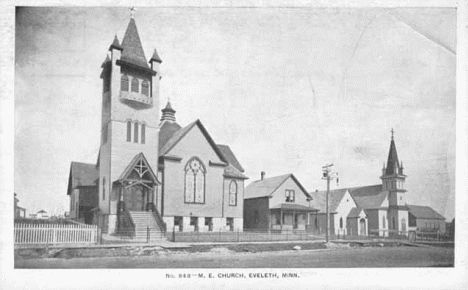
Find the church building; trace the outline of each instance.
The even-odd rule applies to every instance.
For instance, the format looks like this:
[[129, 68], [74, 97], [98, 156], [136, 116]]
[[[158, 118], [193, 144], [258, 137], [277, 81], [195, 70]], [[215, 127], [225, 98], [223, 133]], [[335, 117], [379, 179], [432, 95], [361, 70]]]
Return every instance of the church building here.
[[[73, 218], [100, 225], [103, 232], [112, 233], [126, 232], [150, 226], [156, 231], [235, 231], [243, 229], [243, 200], [245, 175], [244, 170], [229, 146], [217, 144], [199, 119], [183, 127], [176, 122], [175, 112], [169, 101], [159, 116], [159, 84], [161, 80], [161, 59], [155, 49], [149, 61], [145, 57], [135, 21], [132, 15], [121, 44], [116, 35], [109, 49], [110, 53], [102, 65], [101, 78], [103, 82], [101, 133], [101, 142], [97, 164], [87, 164], [72, 162], [67, 193], [70, 197], [70, 211]], [[86, 206], [79, 205], [81, 200], [88, 200]], [[94, 206], [88, 204], [92, 199]], [[84, 199], [81, 195], [89, 196]]]
[[[403, 171], [403, 164], [399, 161], [392, 129], [392, 133], [388, 157], [386, 165], [384, 164], [380, 178], [382, 180], [381, 184], [351, 188], [343, 188], [330, 191], [330, 199], [329, 210], [333, 217], [333, 227], [332, 233], [343, 235], [377, 235], [381, 236], [398, 235], [407, 235], [409, 228], [408, 213], [409, 209], [406, 203], [406, 190], [404, 186], [406, 176]], [[312, 199], [312, 206], [320, 209], [320, 215], [323, 220], [325, 217], [321, 216], [326, 210], [326, 191], [310, 192]]]

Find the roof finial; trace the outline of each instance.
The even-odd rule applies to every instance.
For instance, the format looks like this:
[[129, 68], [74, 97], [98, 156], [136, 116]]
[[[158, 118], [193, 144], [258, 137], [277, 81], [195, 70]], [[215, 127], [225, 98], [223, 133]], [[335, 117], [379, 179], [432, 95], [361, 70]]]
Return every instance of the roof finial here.
[[393, 141], [394, 137], [394, 130], [392, 127], [391, 132], [391, 138]]
[[134, 7], [130, 7], [132, 8], [128, 8], [131, 10], [131, 15], [130, 13], [132, 20], [134, 18], [134, 14], [136, 10], [136, 8]]

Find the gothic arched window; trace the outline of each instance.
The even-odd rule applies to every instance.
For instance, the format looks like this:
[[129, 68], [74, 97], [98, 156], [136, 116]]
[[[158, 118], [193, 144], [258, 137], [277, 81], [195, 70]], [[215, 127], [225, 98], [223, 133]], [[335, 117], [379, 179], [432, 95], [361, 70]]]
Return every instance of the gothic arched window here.
[[132, 123], [129, 119], [129, 121], [127, 121], [127, 142], [131, 142], [131, 131]]
[[102, 180], [102, 186], [103, 200], [105, 200], [105, 176]]
[[186, 203], [205, 203], [205, 177], [206, 171], [204, 166], [202, 162], [196, 157], [192, 157], [187, 163], [185, 167], [185, 180], [184, 199]]
[[140, 138], [138, 138], [139, 132], [139, 126], [138, 122], [135, 122], [134, 125], [134, 142], [137, 143], [138, 143], [138, 139]]
[[141, 126], [141, 144], [145, 144], [146, 134], [146, 124], [143, 123]]
[[129, 80], [127, 76], [126, 75], [122, 75], [121, 80], [121, 90], [124, 91], [128, 91], [129, 89]]
[[236, 181], [232, 180], [230, 183], [229, 190], [229, 205], [232, 206], [237, 206], [237, 185]]
[[131, 91], [134, 92], [138, 93], [139, 91], [139, 80], [136, 78], [132, 78], [131, 85]]
[[142, 83], [141, 93], [144, 95], [148, 96], [149, 94], [149, 85], [147, 81], [145, 79]]

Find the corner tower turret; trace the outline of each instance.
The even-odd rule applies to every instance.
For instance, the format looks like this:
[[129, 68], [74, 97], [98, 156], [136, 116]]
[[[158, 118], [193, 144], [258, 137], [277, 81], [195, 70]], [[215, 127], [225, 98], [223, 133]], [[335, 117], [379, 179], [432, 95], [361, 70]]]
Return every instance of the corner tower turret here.
[[390, 234], [391, 236], [398, 235], [407, 235], [408, 217], [408, 210], [406, 203], [404, 184], [406, 177], [403, 173], [403, 168], [402, 164], [400, 165], [394, 139], [394, 132], [392, 128], [391, 133], [391, 141], [386, 167], [384, 163], [383, 173], [381, 177], [382, 181], [382, 191], [388, 191], [388, 214], [387, 212]]
[[[141, 190], [137, 185], [129, 184], [128, 178], [125, 174], [136, 159], [143, 160], [149, 172], [157, 172], [158, 161], [159, 105], [160, 58], [157, 54], [147, 61], [139, 35], [135, 20], [132, 16], [129, 22], [122, 43], [116, 35], [109, 48], [110, 53], [102, 65], [103, 70], [101, 76], [103, 81], [102, 124], [101, 130], [102, 134], [99, 156], [99, 207], [104, 228], [108, 227], [108, 232], [113, 232], [118, 225], [117, 218], [120, 211], [129, 210], [144, 210], [152, 207], [153, 197], [157, 190], [158, 182], [147, 178], [143, 178], [140, 182], [145, 184]], [[134, 190], [137, 194], [130, 195], [130, 190]]]

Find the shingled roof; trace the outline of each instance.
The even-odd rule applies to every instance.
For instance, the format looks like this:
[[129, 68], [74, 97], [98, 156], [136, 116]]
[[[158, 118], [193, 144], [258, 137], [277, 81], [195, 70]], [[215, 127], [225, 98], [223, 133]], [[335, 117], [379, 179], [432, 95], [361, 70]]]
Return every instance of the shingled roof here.
[[353, 188], [349, 189], [351, 195], [356, 203], [358, 207], [365, 209], [373, 209], [381, 207], [383, 202], [388, 195], [388, 191], [382, 191], [382, 184], [373, 185]]
[[121, 45], [123, 49], [121, 57], [122, 61], [144, 68], [149, 68], [141, 43], [141, 42], [136, 25], [135, 20], [131, 18], [126, 31]]
[[165, 143], [161, 148], [159, 152], [159, 156], [163, 156], [167, 154], [190, 130], [196, 126], [198, 127], [222, 162], [229, 163], [225, 157], [220, 150], [211, 137], [208, 132], [202, 124], [200, 120], [197, 120], [178, 130], [174, 132], [170, 138]]
[[268, 197], [272, 195], [280, 185], [281, 186], [287, 179], [292, 178], [293, 180], [309, 199], [310, 196], [303, 186], [302, 186], [292, 173], [287, 174], [255, 181], [250, 184], [245, 188], [244, 195], [244, 199], [249, 199], [263, 197]]
[[244, 172], [244, 170], [237, 159], [232, 151], [229, 146], [225, 145], [217, 144], [217, 146], [226, 159], [227, 159], [228, 163], [235, 167], [235, 168], [241, 172]]
[[76, 188], [83, 186], [97, 186], [99, 177], [99, 170], [97, 169], [95, 164], [82, 163], [78, 162], [72, 162], [70, 168], [69, 181], [68, 186], [67, 195], [70, 195], [71, 191]]
[[166, 143], [170, 140], [174, 133], [180, 129], [181, 129], [181, 126], [175, 122], [164, 122], [160, 128], [159, 135], [159, 152], [162, 152], [162, 149]]
[[[329, 211], [332, 212], [336, 212], [337, 209], [343, 197], [348, 190], [349, 189], [343, 188], [340, 189], [330, 190], [329, 201]], [[314, 192], [310, 192], [309, 194], [312, 198], [312, 205], [316, 208], [320, 210], [320, 212], [326, 212], [326, 191], [318, 191]]]
[[406, 205], [409, 209], [409, 213], [416, 217], [416, 218], [423, 219], [438, 219], [445, 220], [445, 217], [440, 214], [430, 207], [428, 206]]
[[392, 137], [389, 152], [387, 163], [386, 171], [386, 175], [391, 175], [400, 173], [398, 171], [400, 168], [400, 164], [398, 158], [398, 156], [395, 143], [393, 137], [392, 135]]

